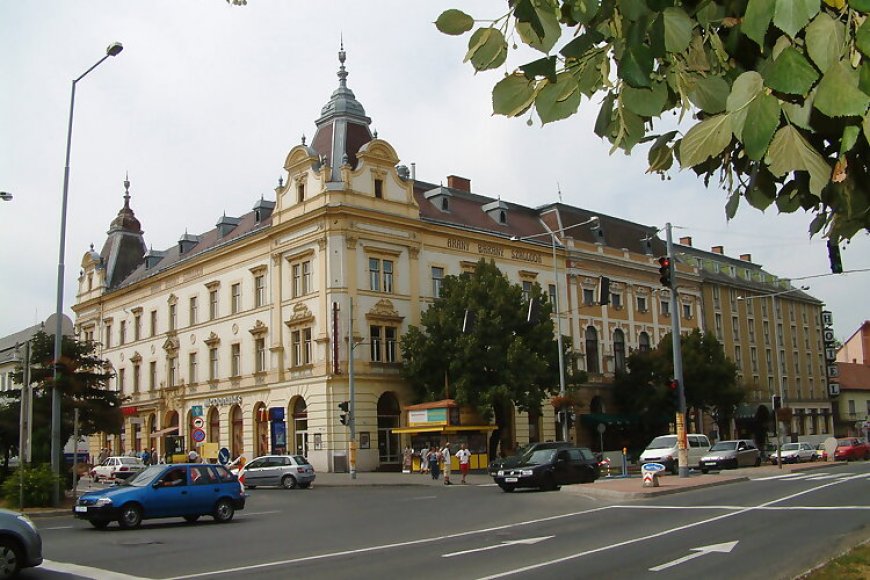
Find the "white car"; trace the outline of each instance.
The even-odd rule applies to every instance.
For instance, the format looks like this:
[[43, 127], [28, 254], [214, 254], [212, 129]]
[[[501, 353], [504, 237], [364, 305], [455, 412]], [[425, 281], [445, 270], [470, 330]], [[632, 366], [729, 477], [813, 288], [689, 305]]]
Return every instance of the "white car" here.
[[140, 458], [124, 456], [116, 456], [114, 457], [108, 457], [103, 463], [93, 467], [90, 472], [90, 476], [94, 481], [122, 479], [129, 479], [145, 469], [145, 465]]
[[[787, 443], [782, 446], [781, 455], [783, 464], [788, 463], [798, 463], [806, 461], [816, 461], [816, 449], [809, 443]], [[774, 450], [770, 457], [770, 462], [777, 465], [778, 457]]]

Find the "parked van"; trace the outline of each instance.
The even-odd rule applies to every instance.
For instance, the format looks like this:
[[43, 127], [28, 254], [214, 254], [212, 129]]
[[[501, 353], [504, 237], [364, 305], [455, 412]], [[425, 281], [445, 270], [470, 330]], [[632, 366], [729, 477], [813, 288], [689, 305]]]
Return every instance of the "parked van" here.
[[[673, 474], [678, 474], [678, 448], [676, 435], [663, 435], [654, 438], [641, 455], [639, 462], [641, 466], [647, 463], [661, 463]], [[708, 437], [702, 434], [687, 434], [689, 467], [698, 467], [702, 456], [708, 453], [711, 446]]]

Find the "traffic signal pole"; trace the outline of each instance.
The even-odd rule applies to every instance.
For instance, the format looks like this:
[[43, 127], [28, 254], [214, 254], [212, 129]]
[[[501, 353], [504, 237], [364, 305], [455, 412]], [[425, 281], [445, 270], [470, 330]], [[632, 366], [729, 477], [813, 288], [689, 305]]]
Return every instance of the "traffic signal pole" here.
[[354, 314], [353, 309], [353, 298], [350, 297], [349, 315], [348, 366], [349, 400], [349, 416], [348, 420], [349, 432], [349, 471], [351, 479], [356, 479], [356, 450], [355, 427], [355, 391], [354, 368], [354, 351], [355, 345], [353, 327]]
[[678, 408], [675, 419], [678, 445], [678, 475], [682, 478], [689, 478], [688, 451], [686, 425], [686, 415], [687, 409], [683, 376], [681, 348], [680, 319], [680, 313], [678, 309], [676, 273], [672, 237], [672, 223], [666, 223], [666, 239], [670, 273], [669, 279], [671, 283], [670, 300], [670, 305], [672, 325], [672, 341], [674, 378], [677, 382], [678, 398]]

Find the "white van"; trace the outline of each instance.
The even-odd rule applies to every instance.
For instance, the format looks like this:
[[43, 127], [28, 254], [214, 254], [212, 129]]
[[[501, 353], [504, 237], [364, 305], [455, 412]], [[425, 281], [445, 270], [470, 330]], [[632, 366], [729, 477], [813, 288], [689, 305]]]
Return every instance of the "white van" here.
[[[676, 435], [662, 435], [654, 438], [641, 455], [639, 462], [641, 466], [647, 463], [661, 463], [673, 474], [678, 474], [678, 448]], [[698, 467], [702, 456], [708, 453], [711, 445], [707, 436], [702, 434], [687, 434], [689, 467]]]

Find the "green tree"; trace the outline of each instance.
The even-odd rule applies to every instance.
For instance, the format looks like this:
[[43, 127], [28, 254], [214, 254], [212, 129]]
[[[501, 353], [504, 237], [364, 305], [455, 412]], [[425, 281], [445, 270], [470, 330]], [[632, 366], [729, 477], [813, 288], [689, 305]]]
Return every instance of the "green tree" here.
[[[506, 14], [492, 20], [476, 20], [456, 8], [442, 12], [435, 24], [441, 32], [456, 36], [473, 30], [465, 58], [477, 72], [504, 66], [510, 47], [522, 43], [542, 54], [503, 77], [492, 90], [493, 113], [511, 117], [536, 115], [545, 124], [575, 115], [584, 98], [601, 103], [594, 132], [627, 153], [640, 143], [649, 143], [649, 171], [664, 175], [676, 161], [684, 168], [691, 168], [708, 184], [714, 176], [730, 192], [725, 215], [733, 218], [741, 200], [761, 210], [774, 204], [781, 213], [802, 209], [814, 215], [808, 230], [838, 241], [870, 229], [870, 74], [870, 0], [508, 0]], [[695, 121], [684, 134], [672, 129], [659, 134], [654, 122], [667, 112], [693, 116]]]
[[[473, 272], [444, 278], [440, 296], [421, 316], [421, 327], [411, 326], [400, 342], [403, 358], [403, 375], [421, 402], [453, 397], [459, 404], [474, 407], [484, 419], [494, 418], [499, 429], [493, 433], [489, 443], [489, 454], [494, 457], [500, 435], [504, 447], [514, 443], [506, 440], [511, 404], [522, 411], [540, 410], [542, 401], [559, 388], [558, 351], [550, 316], [551, 306], [538, 284], [533, 285], [529, 297], [540, 305], [538, 321], [529, 323], [527, 319], [529, 301], [523, 295], [523, 288], [510, 282], [493, 263], [480, 260]], [[472, 312], [475, 319], [470, 329], [463, 333], [463, 322], [466, 310]]]
[[[681, 335], [681, 351], [683, 363], [683, 376], [687, 408], [702, 411], [716, 418], [720, 432], [725, 433], [735, 409], [745, 398], [745, 389], [736, 382], [737, 366], [726, 357], [721, 343], [710, 333], [702, 333], [696, 328], [690, 333]], [[614, 397], [624, 412], [640, 415], [642, 421], [640, 437], [644, 439], [659, 433], [673, 420], [678, 406], [669, 385], [674, 376], [672, 339], [670, 333], [663, 337], [655, 349], [646, 352], [634, 351], [627, 359], [627, 372], [617, 374], [614, 386]]]
[[[95, 342], [79, 341], [69, 337], [63, 337], [58, 386], [62, 391], [61, 408], [61, 441], [64, 445], [74, 433], [74, 409], [79, 408], [79, 433], [84, 436], [102, 432], [116, 434], [120, 433], [122, 422], [121, 408], [122, 398], [120, 392], [108, 389], [108, 381], [114, 376], [106, 361], [97, 356]], [[32, 460], [34, 464], [51, 462], [51, 401], [54, 382], [54, 336], [41, 331], [31, 338], [31, 351], [30, 372], [33, 391], [33, 419]], [[17, 418], [20, 408], [20, 391], [11, 391], [10, 395], [17, 398], [9, 403], [10, 410]], [[19, 384], [23, 379], [23, 370], [20, 366], [12, 374], [13, 380]]]

